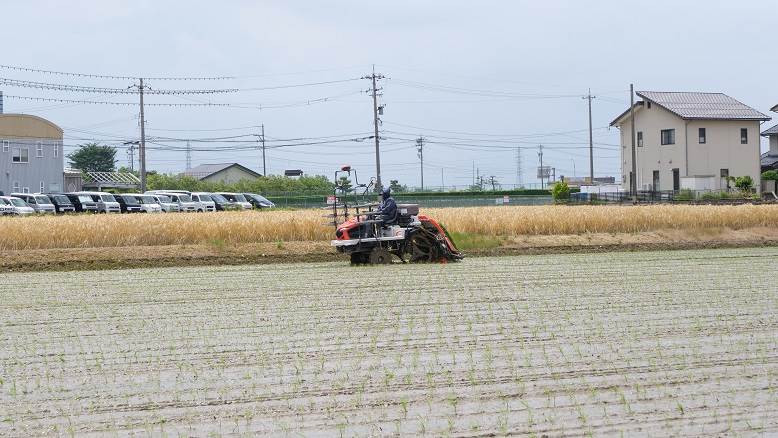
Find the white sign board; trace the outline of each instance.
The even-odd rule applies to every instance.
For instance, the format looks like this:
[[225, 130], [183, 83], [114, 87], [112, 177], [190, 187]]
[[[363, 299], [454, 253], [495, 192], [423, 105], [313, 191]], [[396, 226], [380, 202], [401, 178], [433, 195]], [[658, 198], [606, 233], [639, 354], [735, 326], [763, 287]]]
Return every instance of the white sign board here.
[[329, 205], [334, 205], [336, 202], [336, 197], [332, 195], [331, 195], [327, 197], [326, 202]]

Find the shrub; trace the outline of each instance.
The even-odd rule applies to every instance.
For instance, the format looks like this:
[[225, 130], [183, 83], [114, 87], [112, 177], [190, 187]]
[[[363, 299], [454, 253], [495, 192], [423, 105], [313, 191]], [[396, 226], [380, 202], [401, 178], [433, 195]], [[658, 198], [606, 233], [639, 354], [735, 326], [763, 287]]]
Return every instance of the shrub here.
[[565, 181], [560, 181], [555, 184], [552, 188], [552, 197], [556, 202], [569, 200], [570, 196], [570, 189], [568, 185]]
[[747, 192], [752, 190], [754, 183], [752, 177], [745, 175], [747, 176], [740, 176], [735, 179], [735, 187], [743, 192]]
[[695, 199], [695, 195], [693, 191], [689, 189], [682, 189], [674, 196], [674, 200], [679, 201], [690, 201]]
[[770, 170], [763, 172], [761, 176], [762, 180], [767, 180], [778, 181], [778, 171], [774, 170]]

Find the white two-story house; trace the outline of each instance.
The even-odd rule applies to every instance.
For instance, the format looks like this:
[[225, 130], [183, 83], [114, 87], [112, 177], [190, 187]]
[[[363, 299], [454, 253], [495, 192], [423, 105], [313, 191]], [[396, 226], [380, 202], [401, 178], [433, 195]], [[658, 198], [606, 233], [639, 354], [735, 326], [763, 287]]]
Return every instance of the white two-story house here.
[[630, 190], [632, 178], [636, 177], [637, 191], [665, 191], [685, 189], [700, 190], [726, 190], [729, 186], [727, 177], [751, 176], [758, 191], [760, 184], [760, 123], [771, 118], [723, 93], [638, 91], [636, 95], [642, 99], [634, 104], [636, 156], [636, 175], [632, 176], [631, 112], [629, 108], [610, 124], [619, 128], [621, 141], [622, 188], [626, 191]]

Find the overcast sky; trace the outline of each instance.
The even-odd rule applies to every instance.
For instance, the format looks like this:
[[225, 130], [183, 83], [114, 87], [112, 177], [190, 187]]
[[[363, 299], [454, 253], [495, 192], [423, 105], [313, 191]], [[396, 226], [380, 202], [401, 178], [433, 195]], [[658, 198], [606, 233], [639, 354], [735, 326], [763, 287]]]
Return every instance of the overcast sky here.
[[[209, 81], [147, 81], [153, 89], [242, 89], [237, 93], [202, 96], [147, 96], [146, 103], [232, 103], [229, 107], [147, 107], [148, 168], [166, 172], [181, 172], [186, 165], [181, 139], [236, 137], [228, 142], [192, 142], [192, 164], [238, 162], [261, 172], [261, 153], [250, 148], [264, 122], [268, 147], [284, 144], [297, 145], [267, 149], [268, 172], [299, 168], [310, 174], [332, 174], [336, 166], [349, 162], [365, 175], [375, 175], [373, 141], [349, 141], [372, 135], [372, 101], [366, 92], [370, 82], [357, 79], [369, 73], [372, 65], [388, 78], [382, 81], [382, 177], [418, 186], [419, 166], [413, 138], [425, 136], [425, 185], [470, 185], [473, 167], [507, 185], [517, 183], [517, 150], [521, 150], [523, 183], [535, 183], [538, 143], [545, 145], [544, 163], [555, 167], [558, 175], [588, 175], [587, 88], [592, 89], [596, 176], [620, 175], [617, 131], [607, 124], [627, 106], [630, 81], [639, 90], [724, 92], [765, 113], [778, 102], [775, 81], [776, 1], [519, 1], [201, 1], [28, 1], [3, 1], [2, 64], [60, 71], [133, 76], [232, 76], [236, 79]], [[40, 115], [64, 127], [66, 151], [89, 139], [115, 145], [139, 138], [138, 107], [27, 101], [5, 97], [5, 111]], [[120, 88], [131, 86], [133, 80], [84, 78], [0, 69], [0, 77], [51, 83]], [[136, 97], [0, 86], [5, 95], [135, 103]], [[120, 165], [128, 163], [124, 148], [119, 150]], [[299, 145], [339, 139], [329, 144]]]

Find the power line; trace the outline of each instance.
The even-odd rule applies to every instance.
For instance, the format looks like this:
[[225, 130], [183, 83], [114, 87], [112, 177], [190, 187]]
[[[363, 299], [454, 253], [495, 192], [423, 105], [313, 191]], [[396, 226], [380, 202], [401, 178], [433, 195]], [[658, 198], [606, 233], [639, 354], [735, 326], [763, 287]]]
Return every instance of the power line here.
[[[139, 102], [122, 102], [104, 101], [82, 100], [36, 97], [12, 95], [6, 95], [3, 97], [14, 99], [32, 101], [53, 102], [73, 104], [91, 104], [104, 105], [127, 106], [138, 106]], [[166, 107], [227, 107], [231, 106], [230, 104], [218, 103], [146, 103], [145, 106]]]
[[[26, 67], [6, 65], [0, 65], [0, 69], [55, 75], [91, 78], [110, 79], [133, 80], [138, 80], [141, 76], [114, 75], [110, 75], [86, 73], [67, 72], [41, 69]], [[158, 77], [142, 76], [148, 80], [161, 80], [184, 81], [198, 81], [235, 79], [234, 76], [195, 77]]]
[[[43, 82], [20, 80], [5, 78], [0, 78], [0, 85], [16, 87], [43, 89], [72, 92], [107, 94], [138, 94], [138, 91], [132, 90], [138, 86], [123, 88], [91, 87], [85, 86]], [[158, 95], [213, 94], [231, 93], [239, 91], [238, 89], [193, 89], [189, 90], [179, 89], [156, 89], [146, 88], [145, 93]]]

